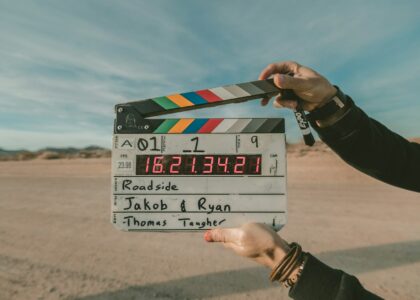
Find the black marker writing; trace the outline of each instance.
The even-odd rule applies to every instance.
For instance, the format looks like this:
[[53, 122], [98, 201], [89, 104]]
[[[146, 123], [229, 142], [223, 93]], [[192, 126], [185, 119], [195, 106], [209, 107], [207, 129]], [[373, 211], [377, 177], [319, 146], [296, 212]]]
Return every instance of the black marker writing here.
[[133, 203], [133, 199], [135, 199], [135, 197], [127, 197], [124, 199], [128, 202], [128, 206], [124, 208], [124, 210], [128, 210], [132, 209], [133, 210], [151, 211], [153, 210], [162, 211], [167, 210], [168, 206], [161, 198], [160, 202], [154, 203], [150, 203], [150, 201], [145, 198], [140, 202], [142, 203], [136, 202]]
[[205, 220], [201, 221], [191, 221], [191, 218], [179, 218], [178, 221], [181, 221], [184, 228], [185, 227], [197, 227], [200, 229], [204, 228], [205, 227], [215, 227], [220, 225], [226, 221], [226, 219], [218, 220], [212, 220], [207, 217]]
[[127, 227], [164, 227], [167, 225], [167, 221], [165, 220], [140, 220], [133, 216], [126, 216], [123, 218], [124, 220], [122, 223], [127, 225]]
[[139, 185], [133, 184], [133, 181], [129, 179], [126, 179], [122, 181], [122, 190], [127, 190], [134, 191], [138, 190], [143, 191], [161, 191], [159, 190], [168, 191], [174, 191], [178, 190], [178, 186], [174, 184], [173, 185], [171, 181], [167, 182], [163, 182], [160, 184], [155, 184], [153, 180], [150, 180], [150, 183], [142, 184], [144, 185]]
[[207, 201], [205, 197], [203, 197], [198, 200], [198, 210], [201, 211], [206, 211], [207, 214], [211, 214], [214, 212], [230, 212], [231, 210], [231, 206], [227, 204], [223, 205], [219, 204], [218, 205], [207, 203]]

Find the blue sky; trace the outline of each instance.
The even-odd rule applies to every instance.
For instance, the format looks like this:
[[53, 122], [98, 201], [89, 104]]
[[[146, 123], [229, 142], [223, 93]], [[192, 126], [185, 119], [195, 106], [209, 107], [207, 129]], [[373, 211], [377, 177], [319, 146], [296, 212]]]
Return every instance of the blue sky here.
[[[405, 136], [420, 136], [420, 98], [418, 93], [420, 66], [420, 1], [221, 1], [91, 1], [0, 1], [0, 148], [12, 149], [25, 148], [33, 150], [48, 146], [85, 146], [93, 144], [110, 147], [115, 103], [255, 80], [262, 68], [269, 63], [282, 60], [295, 60], [314, 68], [352, 97], [370, 115]], [[255, 102], [186, 113], [180, 116], [227, 117], [286, 117], [287, 140], [294, 142], [301, 138], [290, 111], [261, 107]]]

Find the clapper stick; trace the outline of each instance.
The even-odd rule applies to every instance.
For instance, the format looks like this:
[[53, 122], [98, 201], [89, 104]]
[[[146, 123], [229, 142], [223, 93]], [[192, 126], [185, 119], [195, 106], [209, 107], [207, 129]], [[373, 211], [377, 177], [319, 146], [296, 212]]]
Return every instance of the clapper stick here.
[[304, 138], [305, 144], [309, 146], [313, 145], [315, 141], [310, 129], [305, 113], [301, 106], [302, 100], [291, 89], [280, 89], [274, 84], [273, 79], [268, 79], [225, 86], [165, 96], [122, 104], [118, 104], [116, 107], [117, 116], [115, 126], [115, 133], [132, 133], [139, 129], [145, 132], [154, 132], [161, 124], [161, 120], [147, 118], [151, 117], [168, 114], [233, 103], [238, 103], [256, 99], [269, 98], [281, 93], [282, 97], [289, 100], [296, 100], [299, 106], [294, 111], [295, 116]]

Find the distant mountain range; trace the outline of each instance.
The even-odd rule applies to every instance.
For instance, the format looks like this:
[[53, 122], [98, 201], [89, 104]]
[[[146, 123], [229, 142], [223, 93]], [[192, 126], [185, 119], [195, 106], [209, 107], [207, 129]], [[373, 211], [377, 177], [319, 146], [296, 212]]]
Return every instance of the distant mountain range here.
[[[62, 148], [58, 148], [48, 147], [37, 151], [19, 150], [7, 150], [0, 148], [0, 161], [19, 160], [42, 159], [60, 159], [65, 158], [69, 159], [80, 158], [94, 158], [111, 157], [111, 150], [109, 149], [97, 146], [90, 146], [83, 148], [76, 148], [72, 147]], [[332, 151], [324, 142], [317, 141], [314, 146], [310, 147], [306, 146], [302, 143], [292, 144], [287, 144], [287, 151], [289, 155], [303, 156], [312, 153], [327, 153]], [[420, 143], [420, 138], [410, 138], [409, 140], [413, 142]]]
[[[7, 150], [0, 148], [0, 161], [18, 161], [36, 159], [63, 159], [86, 158], [94, 158], [111, 157], [111, 150], [97, 146], [91, 146], [84, 148], [74, 148], [76, 147], [58, 148], [48, 147], [37, 151], [19, 150]], [[309, 153], [318, 152], [329, 152], [331, 151], [323, 142], [318, 142], [312, 147], [307, 147], [301, 143], [293, 144], [287, 144], [287, 150], [289, 154], [301, 156], [306, 155]]]
[[58, 148], [48, 147], [37, 151], [19, 150], [7, 150], [0, 148], [0, 161], [17, 160], [43, 159], [78, 158], [91, 158], [110, 157], [112, 152], [108, 149], [97, 146], [87, 146], [89, 147], [81, 148], [68, 147], [66, 148]]

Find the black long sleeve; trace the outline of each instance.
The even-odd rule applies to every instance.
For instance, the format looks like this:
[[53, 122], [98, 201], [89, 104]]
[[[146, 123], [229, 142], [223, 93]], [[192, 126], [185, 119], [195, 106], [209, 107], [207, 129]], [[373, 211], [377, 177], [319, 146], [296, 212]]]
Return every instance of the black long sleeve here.
[[364, 289], [356, 277], [347, 274], [340, 270], [333, 269], [321, 262], [308, 253], [308, 258], [300, 278], [297, 283], [293, 286], [289, 292], [290, 297], [296, 300], [351, 300], [355, 299], [362, 300], [374, 300], [383, 299]]
[[333, 125], [325, 128], [319, 128], [314, 121], [311, 123], [323, 141], [345, 161], [362, 172], [389, 184], [410, 190], [420, 192], [420, 144], [410, 142], [399, 135], [393, 132], [380, 123], [370, 118], [359, 108], [355, 105], [352, 100], [348, 97], [351, 108], [343, 118]]
[[[399, 135], [393, 132], [380, 123], [370, 118], [348, 97], [349, 109], [345, 115], [336, 123], [326, 128], [319, 128], [312, 119], [311, 124], [323, 141], [345, 161], [362, 172], [389, 184], [414, 191], [420, 192], [420, 144], [410, 142]], [[289, 296], [296, 300], [316, 299], [329, 300], [339, 300], [360, 299], [365, 300], [382, 299], [363, 288], [357, 278], [340, 270], [332, 269], [310, 255], [298, 283], [289, 291]]]

